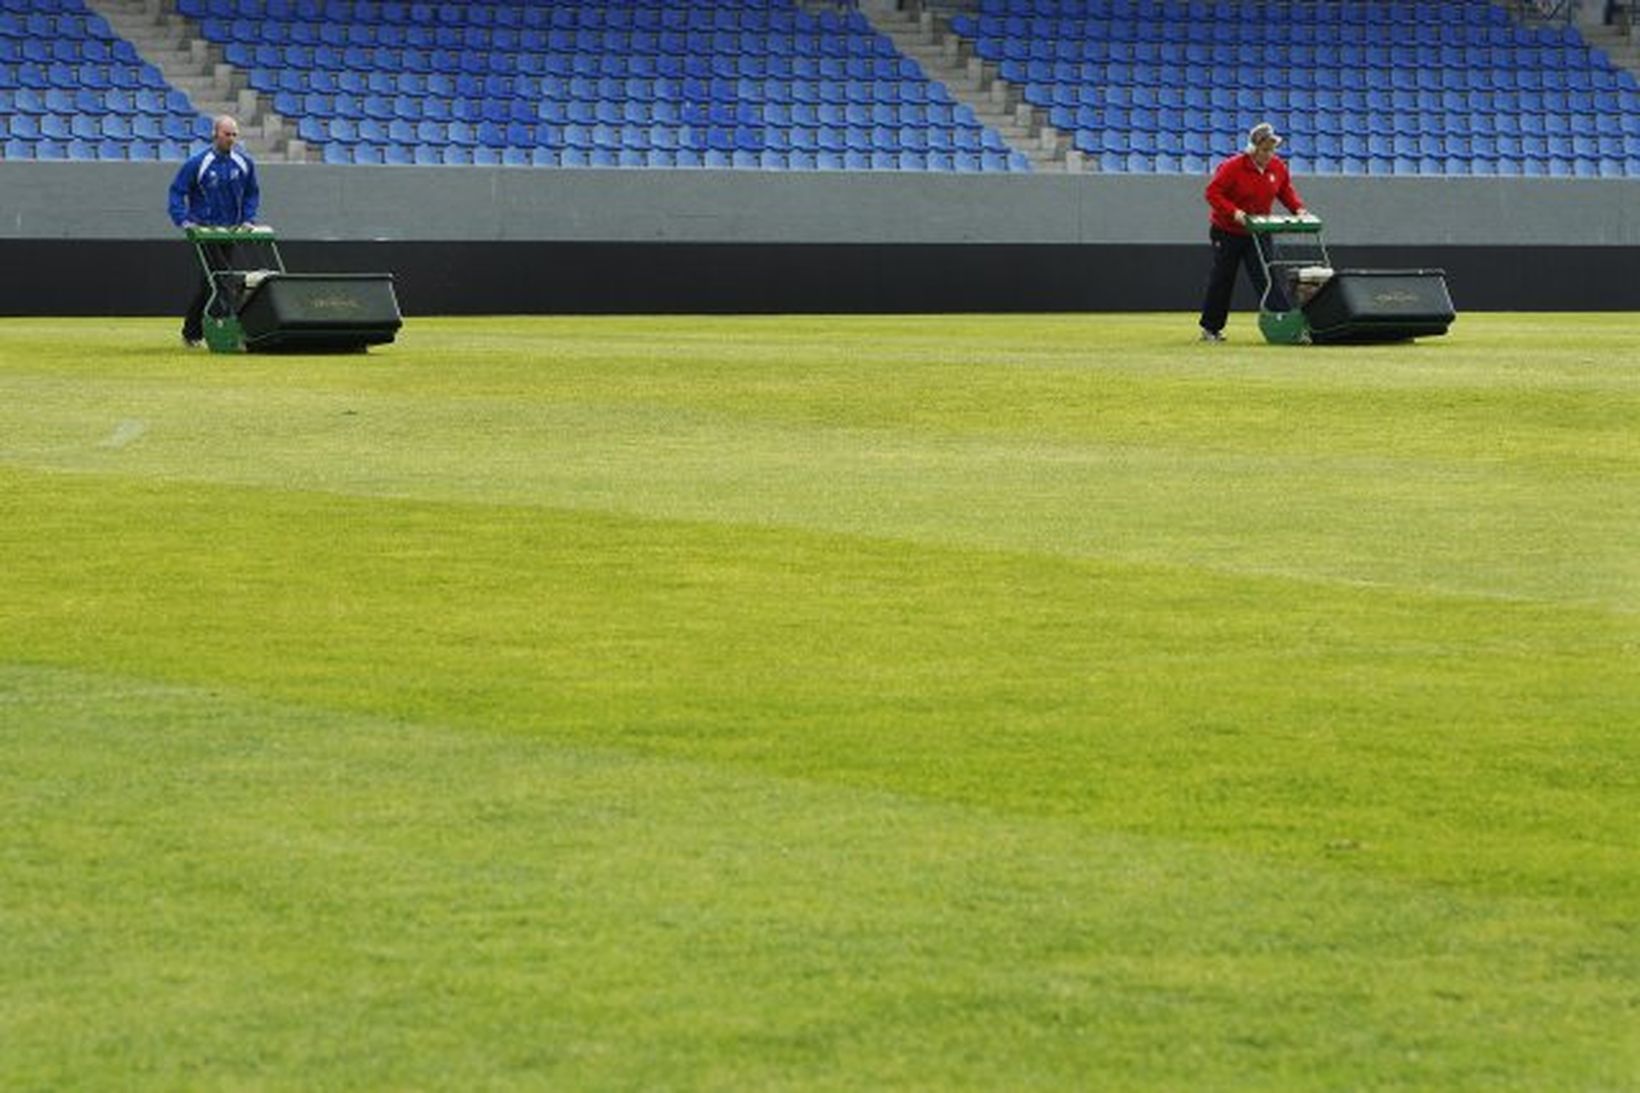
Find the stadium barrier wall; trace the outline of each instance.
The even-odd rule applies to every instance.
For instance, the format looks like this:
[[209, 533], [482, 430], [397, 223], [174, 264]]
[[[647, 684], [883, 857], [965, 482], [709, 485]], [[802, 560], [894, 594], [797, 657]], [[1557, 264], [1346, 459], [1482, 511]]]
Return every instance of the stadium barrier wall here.
[[[1040, 176], [269, 165], [262, 166], [263, 220], [276, 226], [292, 271], [392, 271], [406, 314], [1193, 310], [1208, 263], [1203, 179], [1185, 176]], [[1460, 310], [1640, 310], [1640, 181], [1299, 177], [1306, 201], [1328, 221], [1327, 243], [1338, 268], [1443, 268]], [[171, 164], [0, 163], [0, 315], [159, 315], [176, 313], [189, 294], [194, 259], [163, 212]], [[1237, 306], [1253, 306], [1245, 285]]]

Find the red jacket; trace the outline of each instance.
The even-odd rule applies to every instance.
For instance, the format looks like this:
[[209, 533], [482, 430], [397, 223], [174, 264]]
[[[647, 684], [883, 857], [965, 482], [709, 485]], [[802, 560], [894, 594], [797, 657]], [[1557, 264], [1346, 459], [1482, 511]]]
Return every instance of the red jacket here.
[[1243, 152], [1227, 159], [1220, 164], [1206, 188], [1205, 197], [1211, 208], [1211, 222], [1214, 227], [1236, 234], [1248, 234], [1246, 228], [1237, 222], [1234, 214], [1238, 209], [1249, 215], [1268, 215], [1276, 198], [1294, 214], [1303, 208], [1303, 202], [1292, 185], [1288, 169], [1280, 158], [1272, 157], [1263, 171], [1259, 170], [1250, 153]]

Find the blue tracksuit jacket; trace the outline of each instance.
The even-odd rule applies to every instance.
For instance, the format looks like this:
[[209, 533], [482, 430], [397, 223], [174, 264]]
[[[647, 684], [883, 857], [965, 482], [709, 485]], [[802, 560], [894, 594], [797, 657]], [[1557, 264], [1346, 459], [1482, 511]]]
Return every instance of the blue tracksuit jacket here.
[[213, 147], [191, 157], [179, 169], [169, 190], [169, 213], [174, 223], [180, 226], [186, 221], [203, 226], [228, 227], [255, 221], [260, 197], [254, 162], [237, 147], [226, 155], [219, 154]]

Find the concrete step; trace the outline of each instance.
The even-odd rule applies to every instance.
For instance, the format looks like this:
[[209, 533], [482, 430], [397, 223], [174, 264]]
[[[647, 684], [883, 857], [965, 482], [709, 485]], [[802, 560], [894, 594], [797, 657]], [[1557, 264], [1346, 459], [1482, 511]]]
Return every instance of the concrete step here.
[[143, 57], [158, 66], [163, 65], [177, 68], [202, 67], [204, 60], [196, 56], [186, 43], [158, 42], [144, 42], [133, 40], [132, 44]]

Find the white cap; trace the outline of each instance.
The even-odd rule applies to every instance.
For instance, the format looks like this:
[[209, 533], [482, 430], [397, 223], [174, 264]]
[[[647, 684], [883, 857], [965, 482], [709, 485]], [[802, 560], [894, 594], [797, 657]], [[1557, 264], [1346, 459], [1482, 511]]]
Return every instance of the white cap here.
[[1250, 130], [1248, 138], [1248, 150], [1252, 152], [1262, 140], [1273, 140], [1278, 148], [1284, 139], [1276, 133], [1272, 124], [1268, 122], [1260, 122]]

